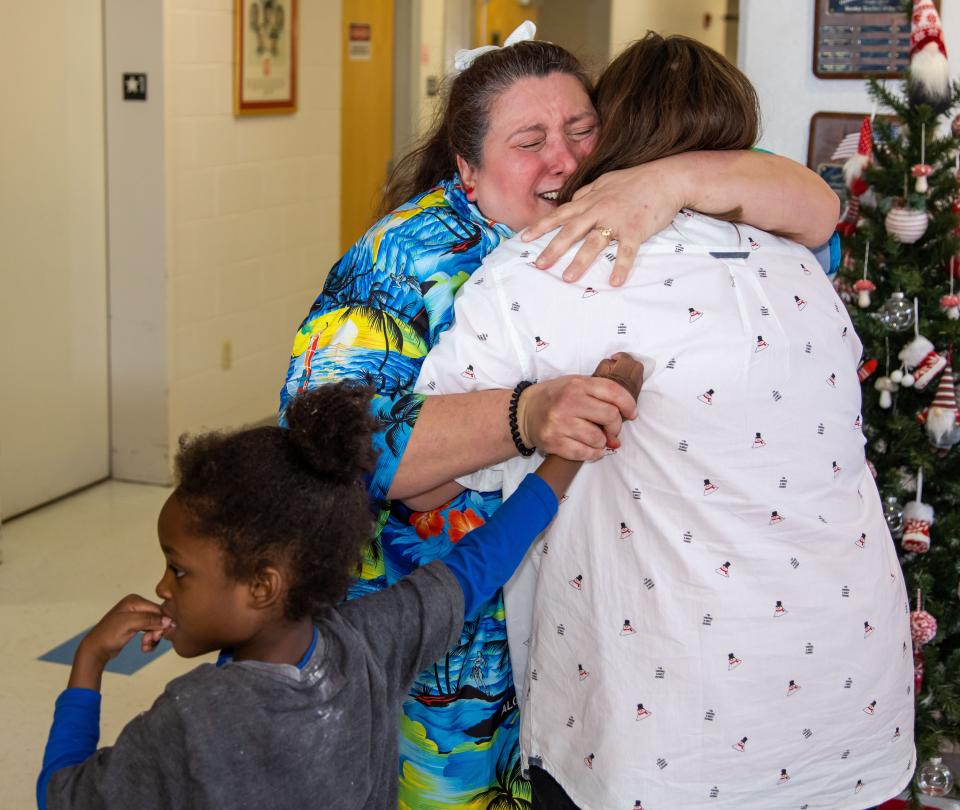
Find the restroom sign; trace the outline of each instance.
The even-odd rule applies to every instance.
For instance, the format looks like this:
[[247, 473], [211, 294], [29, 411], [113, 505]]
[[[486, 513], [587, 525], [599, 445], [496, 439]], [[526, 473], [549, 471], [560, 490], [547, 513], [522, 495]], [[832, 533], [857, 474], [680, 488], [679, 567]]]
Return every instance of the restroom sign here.
[[348, 58], [352, 61], [367, 61], [371, 60], [372, 40], [371, 25], [367, 23], [349, 23]]

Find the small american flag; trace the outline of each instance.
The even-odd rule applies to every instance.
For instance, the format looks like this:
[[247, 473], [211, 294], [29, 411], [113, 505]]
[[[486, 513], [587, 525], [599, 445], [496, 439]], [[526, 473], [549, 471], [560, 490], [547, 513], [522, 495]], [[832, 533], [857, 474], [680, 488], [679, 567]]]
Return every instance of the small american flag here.
[[831, 161], [844, 161], [856, 154], [859, 138], [859, 131], [855, 131], [844, 136], [836, 148], [831, 157]]

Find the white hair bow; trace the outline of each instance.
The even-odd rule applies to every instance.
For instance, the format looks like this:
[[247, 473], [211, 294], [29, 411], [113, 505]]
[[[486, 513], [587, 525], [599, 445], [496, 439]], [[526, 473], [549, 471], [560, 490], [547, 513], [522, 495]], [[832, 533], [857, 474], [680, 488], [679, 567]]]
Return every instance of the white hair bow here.
[[[454, 70], [459, 73], [471, 66], [473, 62], [477, 57], [486, 52], [499, 49], [500, 46], [492, 45], [486, 45], [471, 49], [462, 49], [457, 51], [454, 60]], [[513, 31], [506, 39], [502, 47], [505, 48], [520, 42], [534, 39], [536, 32], [536, 26], [531, 20], [526, 20]]]

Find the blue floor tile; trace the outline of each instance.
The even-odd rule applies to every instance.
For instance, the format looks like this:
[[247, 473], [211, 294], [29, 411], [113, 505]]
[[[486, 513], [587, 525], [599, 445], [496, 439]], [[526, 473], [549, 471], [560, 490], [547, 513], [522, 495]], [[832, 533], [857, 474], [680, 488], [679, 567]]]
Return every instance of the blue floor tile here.
[[[125, 646], [118, 655], [107, 664], [105, 671], [118, 674], [132, 675], [155, 659], [173, 647], [168, 640], [162, 639], [154, 652], [145, 654], [140, 651], [140, 635], [136, 634]], [[89, 632], [89, 628], [80, 633], [41, 656], [38, 660], [71, 666], [75, 652], [84, 636]]]

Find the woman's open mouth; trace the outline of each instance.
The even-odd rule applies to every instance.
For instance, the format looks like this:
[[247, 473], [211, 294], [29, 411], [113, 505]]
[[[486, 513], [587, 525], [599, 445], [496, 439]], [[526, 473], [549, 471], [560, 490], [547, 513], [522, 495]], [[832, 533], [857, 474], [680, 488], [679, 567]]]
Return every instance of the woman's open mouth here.
[[537, 196], [549, 202], [556, 203], [559, 195], [559, 190], [540, 192]]

